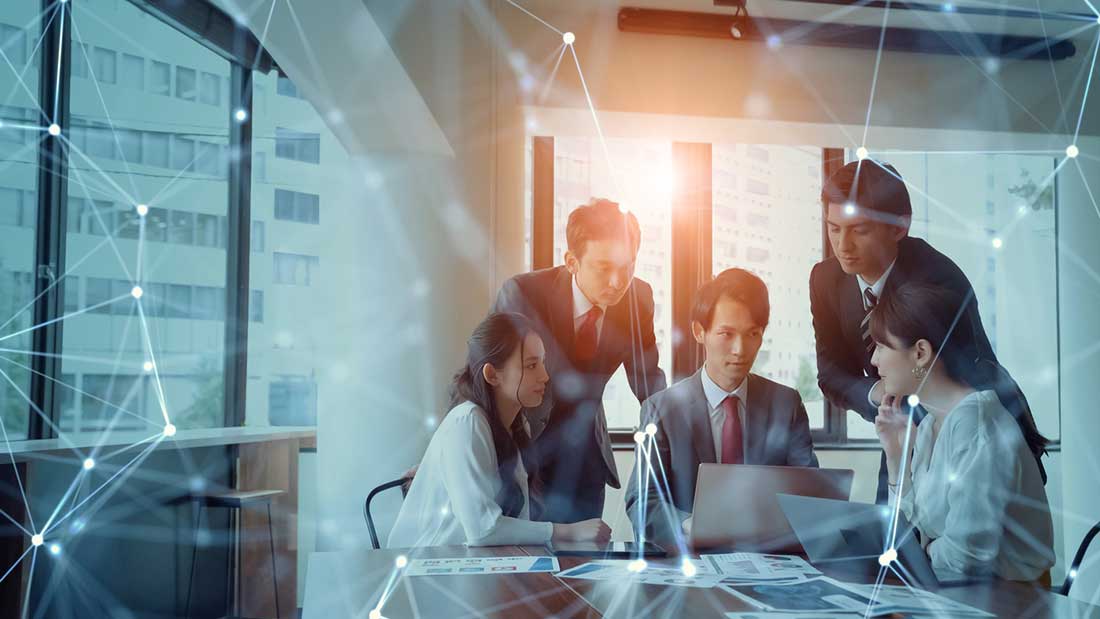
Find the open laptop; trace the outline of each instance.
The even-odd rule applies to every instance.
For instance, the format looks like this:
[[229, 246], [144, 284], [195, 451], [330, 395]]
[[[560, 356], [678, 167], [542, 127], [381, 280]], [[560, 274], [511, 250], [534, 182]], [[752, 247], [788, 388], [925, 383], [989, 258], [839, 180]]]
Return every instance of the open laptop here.
[[849, 498], [854, 472], [848, 469], [828, 469], [800, 467], [703, 463], [699, 466], [689, 541], [693, 548], [732, 548], [742, 551], [769, 552], [800, 551], [799, 544], [776, 498], [776, 494], [791, 494], [845, 500]]
[[881, 568], [879, 560], [887, 549], [887, 539], [893, 534], [893, 542], [896, 558], [892, 565], [908, 584], [930, 590], [973, 583], [982, 577], [933, 569], [930, 560], [918, 541], [913, 528], [901, 513], [889, 506], [784, 494], [777, 497], [780, 506], [811, 562], [821, 569], [832, 569], [872, 582]]

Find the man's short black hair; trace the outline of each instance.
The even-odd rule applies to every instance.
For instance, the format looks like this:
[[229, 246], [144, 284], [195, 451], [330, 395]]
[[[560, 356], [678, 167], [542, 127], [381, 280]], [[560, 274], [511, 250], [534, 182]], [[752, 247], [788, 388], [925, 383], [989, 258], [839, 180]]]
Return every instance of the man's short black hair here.
[[880, 220], [893, 225], [908, 225], [901, 220], [912, 216], [912, 207], [909, 194], [900, 175], [892, 165], [878, 162], [868, 158], [861, 161], [850, 162], [834, 173], [825, 183], [822, 190], [821, 198], [826, 210], [830, 203], [839, 204], [851, 203], [858, 209], [875, 213], [881, 216]]
[[766, 284], [755, 274], [739, 268], [732, 268], [726, 270], [699, 288], [695, 296], [692, 313], [692, 322], [699, 322], [706, 331], [711, 329], [716, 305], [721, 298], [726, 297], [742, 303], [747, 307], [754, 322], [763, 329], [767, 326], [770, 316], [770, 306]]

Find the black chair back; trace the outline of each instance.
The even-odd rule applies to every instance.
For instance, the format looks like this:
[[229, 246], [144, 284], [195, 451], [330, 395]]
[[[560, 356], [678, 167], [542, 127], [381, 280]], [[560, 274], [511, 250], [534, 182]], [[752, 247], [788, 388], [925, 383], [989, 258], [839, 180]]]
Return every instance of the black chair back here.
[[384, 491], [397, 487], [401, 488], [403, 498], [407, 493], [408, 485], [412, 478], [403, 477], [392, 481], [381, 484], [370, 491], [365, 501], [364, 508], [364, 515], [373, 548], [377, 550], [381, 548], [375, 525], [371, 513], [371, 503], [375, 496]]
[[1100, 521], [1092, 527], [1083, 539], [1067, 572], [1065, 580], [1060, 591], [1061, 595], [1068, 596], [1074, 581], [1078, 575], [1079, 570], [1089, 546], [1093, 540], [1100, 532]]

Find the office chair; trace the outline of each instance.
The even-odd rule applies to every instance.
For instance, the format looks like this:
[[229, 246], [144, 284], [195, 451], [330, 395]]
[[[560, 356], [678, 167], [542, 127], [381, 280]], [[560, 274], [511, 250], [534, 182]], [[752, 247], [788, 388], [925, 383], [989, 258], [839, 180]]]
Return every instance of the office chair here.
[[1100, 532], [1100, 522], [1097, 522], [1088, 532], [1084, 537], [1070, 565], [1064, 582], [1059, 592], [1062, 596], [1068, 596], [1072, 586], [1078, 574], [1079, 568], [1092, 541]]
[[373, 548], [377, 550], [381, 548], [380, 544], [370, 509], [372, 501], [377, 494], [392, 488], [400, 487], [402, 492], [402, 499], [406, 496], [408, 488], [408, 484], [413, 480], [408, 477], [402, 477], [395, 480], [381, 484], [370, 491], [366, 498], [364, 506], [364, 515]]

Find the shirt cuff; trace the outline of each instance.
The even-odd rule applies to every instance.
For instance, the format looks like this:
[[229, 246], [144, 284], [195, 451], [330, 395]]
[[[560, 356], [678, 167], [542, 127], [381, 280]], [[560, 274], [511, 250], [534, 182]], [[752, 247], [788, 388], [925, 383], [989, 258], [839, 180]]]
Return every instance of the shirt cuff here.
[[874, 382], [869, 390], [867, 394], [867, 400], [870, 405], [875, 408], [879, 407], [879, 403], [877, 403], [873, 400], [872, 395], [875, 389], [881, 381], [880, 379]]

